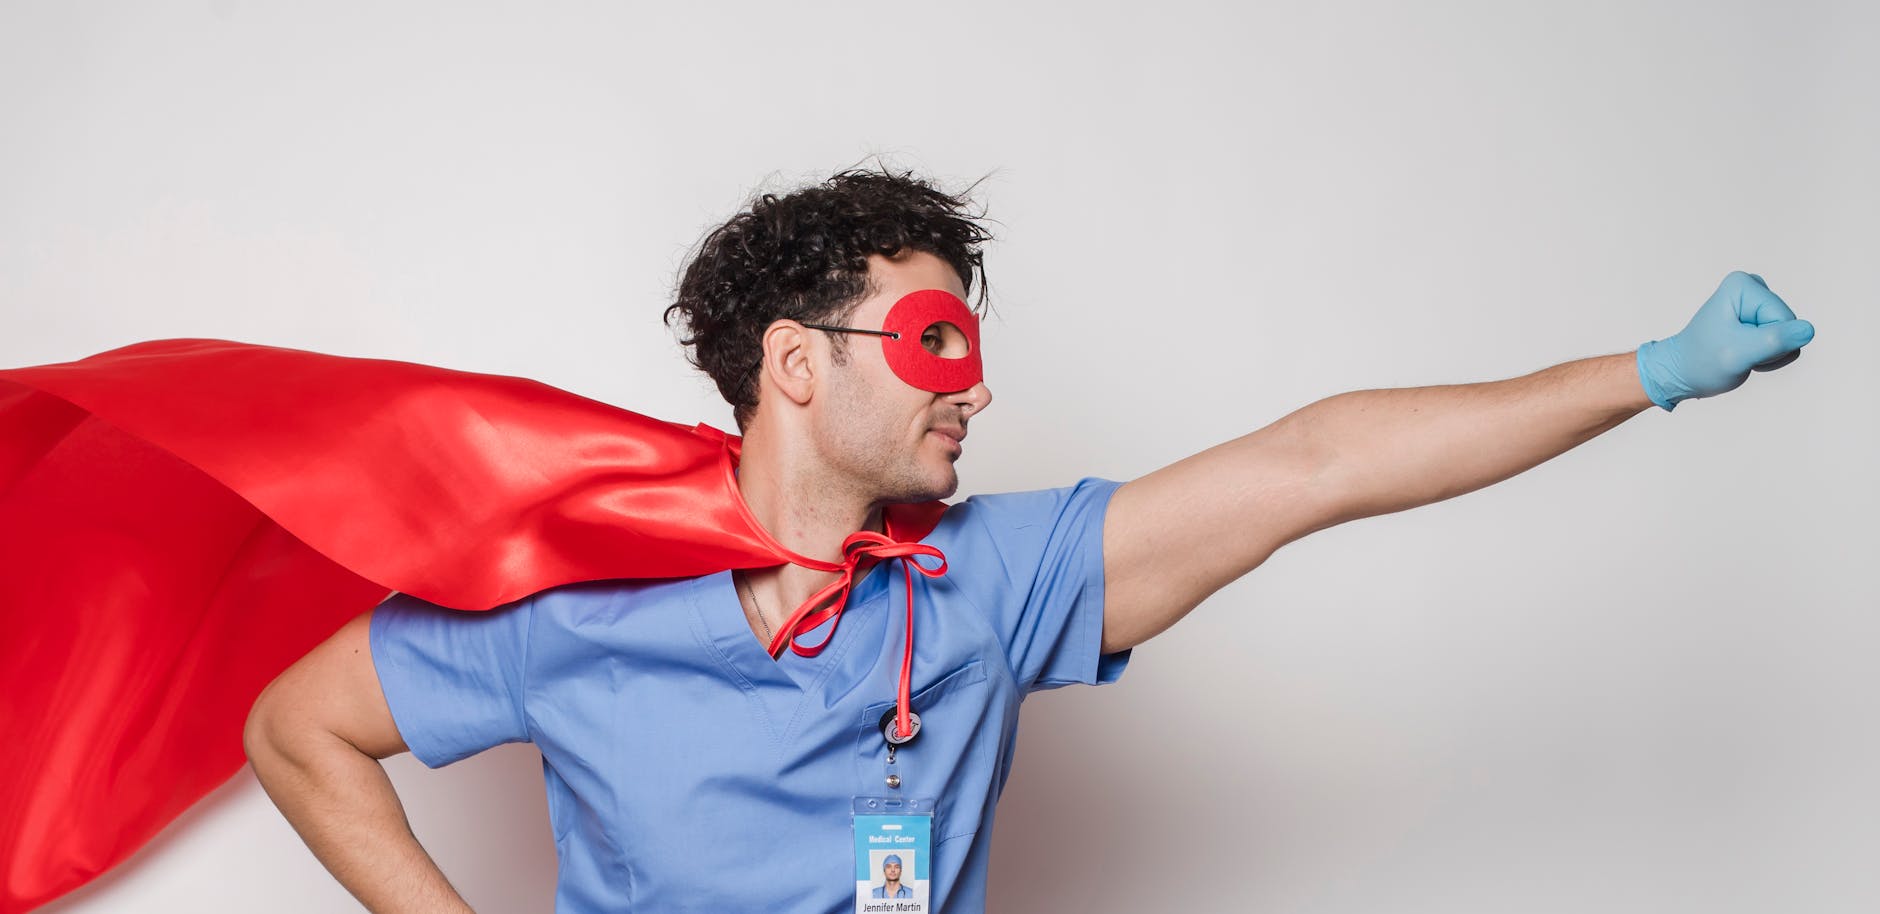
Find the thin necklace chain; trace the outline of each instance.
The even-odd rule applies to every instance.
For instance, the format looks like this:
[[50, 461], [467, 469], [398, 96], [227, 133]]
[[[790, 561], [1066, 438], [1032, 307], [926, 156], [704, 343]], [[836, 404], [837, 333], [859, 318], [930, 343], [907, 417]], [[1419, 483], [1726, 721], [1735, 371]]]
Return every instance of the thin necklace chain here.
[[746, 592], [750, 599], [754, 611], [764, 631], [764, 642], [767, 648], [773, 637], [769, 626], [756, 597], [754, 590], [747, 576], [743, 581]]

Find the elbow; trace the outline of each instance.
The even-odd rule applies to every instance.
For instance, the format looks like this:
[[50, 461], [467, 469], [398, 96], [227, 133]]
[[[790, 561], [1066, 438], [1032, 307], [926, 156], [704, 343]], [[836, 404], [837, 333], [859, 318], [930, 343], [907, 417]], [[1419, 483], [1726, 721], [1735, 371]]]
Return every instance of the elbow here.
[[271, 700], [274, 687], [271, 683], [257, 698], [251, 707], [243, 726], [242, 745], [247, 758], [258, 766], [268, 759], [275, 756], [275, 747], [276, 726], [274, 716], [274, 704]]
[[303, 709], [296, 709], [277, 681], [263, 690], [251, 707], [243, 726], [242, 743], [244, 753], [259, 775], [284, 763], [294, 764], [305, 760], [320, 735]]
[[1283, 535], [1258, 544], [1250, 564], [1242, 570], [1243, 574], [1262, 563], [1280, 548], [1303, 537], [1367, 515], [1364, 501], [1367, 467], [1353, 461], [1334, 428], [1326, 406], [1352, 395], [1342, 394], [1315, 403], [1281, 419], [1275, 426], [1277, 452], [1271, 462], [1283, 470], [1275, 475], [1275, 482], [1259, 497], [1259, 510], [1277, 518]]

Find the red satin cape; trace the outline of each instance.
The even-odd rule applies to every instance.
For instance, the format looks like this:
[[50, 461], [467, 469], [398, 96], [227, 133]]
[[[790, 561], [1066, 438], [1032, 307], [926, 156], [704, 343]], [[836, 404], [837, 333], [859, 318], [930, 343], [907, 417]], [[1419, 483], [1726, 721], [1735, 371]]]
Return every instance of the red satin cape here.
[[[490, 609], [552, 586], [587, 580], [684, 576], [810, 560], [782, 548], [753, 518], [734, 485], [739, 439], [714, 429], [655, 420], [528, 380], [214, 340], [165, 340], [132, 345], [71, 363], [0, 371], [0, 730], [9, 737], [0, 759], [0, 914], [20, 914], [71, 890], [131, 855], [176, 816], [242, 767], [241, 729], [254, 698], [280, 671], [393, 590], [462, 610]], [[884, 519], [890, 539], [915, 541], [931, 531], [946, 506], [935, 502], [891, 508]]]

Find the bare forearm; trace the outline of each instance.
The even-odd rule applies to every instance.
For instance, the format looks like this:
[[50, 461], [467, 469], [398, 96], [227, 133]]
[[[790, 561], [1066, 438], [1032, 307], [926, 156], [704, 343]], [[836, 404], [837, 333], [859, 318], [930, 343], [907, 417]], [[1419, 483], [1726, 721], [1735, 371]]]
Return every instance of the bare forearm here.
[[261, 785], [318, 859], [368, 910], [379, 914], [472, 911], [412, 834], [402, 806], [380, 762], [331, 734], [295, 736], [291, 746], [250, 744], [249, 753]]
[[1652, 405], [1640, 383], [1633, 352], [1566, 362], [1523, 377], [1485, 383], [1349, 392], [1317, 402], [1296, 414], [1306, 430], [1334, 456], [1326, 483], [1335, 489], [1339, 521], [1395, 512], [1446, 499], [1507, 479], [1601, 434]]

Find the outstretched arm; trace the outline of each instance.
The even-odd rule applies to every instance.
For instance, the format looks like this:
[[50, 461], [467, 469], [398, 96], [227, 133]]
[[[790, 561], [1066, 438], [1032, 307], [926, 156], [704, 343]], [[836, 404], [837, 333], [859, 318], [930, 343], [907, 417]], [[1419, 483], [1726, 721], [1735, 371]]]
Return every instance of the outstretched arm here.
[[1486, 383], [1349, 392], [1315, 402], [1260, 430], [1197, 454], [1122, 486], [1113, 496], [1105, 519], [1105, 651], [1129, 648], [1166, 629], [1214, 591], [1256, 567], [1285, 543], [1349, 520], [1399, 511], [1460, 495], [1511, 477], [1607, 431], [1654, 404], [1669, 410], [1681, 399], [1714, 395], [1738, 387], [1753, 369], [1772, 369], [1791, 362], [1814, 332], [1752, 274], [1732, 273], [1680, 334], [1627, 353], [1577, 360], [1514, 379]]

